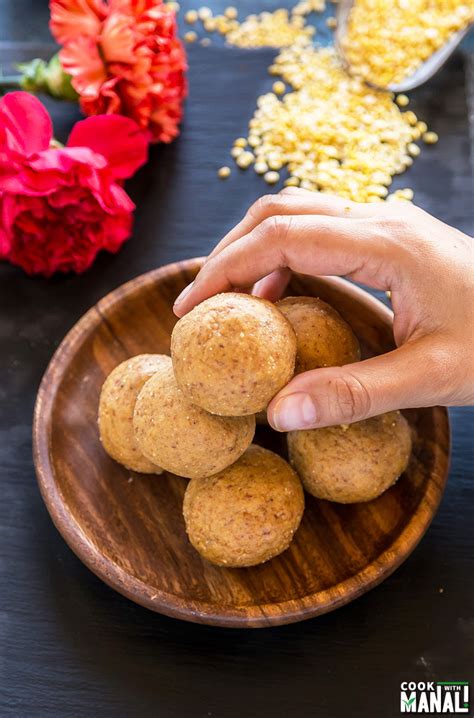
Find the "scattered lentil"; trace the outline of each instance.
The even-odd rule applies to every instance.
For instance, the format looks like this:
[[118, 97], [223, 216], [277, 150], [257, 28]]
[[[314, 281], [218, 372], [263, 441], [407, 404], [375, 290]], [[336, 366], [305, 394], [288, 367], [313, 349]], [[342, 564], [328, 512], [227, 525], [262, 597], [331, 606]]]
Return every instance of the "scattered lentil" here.
[[406, 107], [409, 103], [409, 99], [407, 95], [403, 94], [399, 94], [396, 98], [396, 100], [397, 104], [401, 107]]
[[247, 169], [254, 161], [255, 157], [251, 152], [247, 151], [243, 151], [239, 155], [236, 160], [237, 165], [242, 169]]
[[405, 188], [403, 189], [399, 189], [392, 193], [388, 195], [387, 199], [388, 201], [399, 200], [412, 201], [414, 197], [414, 191], [410, 188]]
[[257, 160], [254, 165], [254, 169], [256, 173], [261, 175], [265, 174], [268, 170], [269, 169], [267, 164], [263, 161]]
[[278, 95], [283, 95], [286, 89], [285, 84], [281, 81], [276, 81], [275, 83], [274, 81], [272, 88], [274, 93]]
[[211, 17], [212, 17], [212, 11], [209, 7], [203, 6], [198, 9], [197, 13], [200, 20], [203, 21]]
[[289, 16], [288, 9], [277, 9], [273, 13], [263, 12], [258, 15], [250, 15], [241, 23], [237, 23], [236, 27], [227, 32], [226, 38], [229, 43], [236, 46], [248, 48], [259, 47], [274, 47], [278, 48], [290, 46], [297, 41], [309, 43], [314, 32], [314, 27], [304, 25], [304, 20], [293, 14]]
[[276, 171], [267, 171], [264, 176], [264, 180], [269, 184], [275, 184], [279, 181], [280, 177], [279, 173]]
[[324, 12], [326, 5], [324, 0], [301, 0], [291, 10], [292, 14], [302, 16], [308, 15], [312, 12]]
[[192, 43], [196, 41], [197, 39], [197, 33], [194, 31], [187, 31], [184, 35], [184, 41], [188, 43]]
[[[429, 132], [426, 123], [419, 120], [413, 111], [399, 111], [408, 105], [409, 99], [404, 93], [396, 96], [369, 88], [359, 79], [346, 74], [333, 49], [315, 49], [310, 42], [315, 28], [306, 26], [304, 16], [311, 12], [325, 10], [324, 0], [303, 0], [289, 12], [283, 9], [250, 15], [240, 24], [236, 19], [236, 8], [227, 8], [222, 15], [213, 16], [209, 8], [200, 8], [197, 14], [206, 29], [225, 35], [228, 43], [247, 48], [267, 46], [281, 48], [280, 52], [269, 69], [269, 74], [282, 77], [272, 85], [273, 92], [258, 97], [256, 110], [249, 123], [249, 136], [235, 141], [230, 153], [240, 168], [245, 169], [254, 163], [254, 168], [270, 185], [279, 181], [279, 169], [286, 167], [290, 175], [283, 184], [333, 193], [358, 201], [376, 202], [385, 199], [413, 200], [413, 191], [407, 188], [387, 194], [393, 175], [405, 172], [421, 149], [413, 142], [421, 138], [429, 144], [437, 141], [436, 133]], [[184, 36], [188, 42], [194, 41], [197, 36], [192, 31]], [[359, 2], [386, 2], [386, 0], [355, 0]]]
[[224, 179], [228, 178], [229, 177], [231, 173], [231, 169], [227, 166], [222, 166], [224, 167], [219, 168], [218, 173], [219, 178]]
[[189, 24], [193, 24], [197, 22], [198, 18], [198, 14], [196, 10], [191, 10], [187, 11], [184, 17], [185, 21]]
[[248, 142], [249, 146], [253, 148], [257, 148], [261, 141], [259, 136], [257, 135], [249, 135]]
[[[290, 48], [283, 49], [273, 62], [283, 80], [292, 88], [281, 100], [272, 92], [258, 98], [256, 111], [249, 123], [249, 138], [259, 138], [258, 144], [252, 139], [251, 147], [255, 145], [255, 171], [276, 182], [274, 175], [283, 167], [287, 167], [291, 180], [288, 186], [298, 185], [308, 189], [334, 193], [356, 201], [377, 202], [386, 197], [394, 174], [404, 171], [413, 161], [411, 154], [419, 152], [419, 147], [412, 142], [419, 133], [418, 119], [413, 111], [402, 112], [391, 94], [369, 88], [360, 79], [348, 77], [333, 48], [317, 49], [299, 41]], [[264, 165], [270, 171], [264, 172]]]
[[203, 22], [204, 29], [208, 32], [215, 32], [217, 29], [217, 22], [216, 18], [210, 17], [206, 19]]
[[344, 52], [353, 72], [380, 87], [386, 87], [400, 82], [414, 73], [421, 64], [446, 43], [452, 34], [468, 25], [474, 18], [474, 7], [471, 0], [397, 0], [355, 0], [349, 16], [347, 30], [342, 42]]
[[410, 111], [405, 112], [405, 117], [408, 122], [412, 125], [416, 125], [418, 121], [418, 119], [415, 113], [414, 112], [409, 110]]

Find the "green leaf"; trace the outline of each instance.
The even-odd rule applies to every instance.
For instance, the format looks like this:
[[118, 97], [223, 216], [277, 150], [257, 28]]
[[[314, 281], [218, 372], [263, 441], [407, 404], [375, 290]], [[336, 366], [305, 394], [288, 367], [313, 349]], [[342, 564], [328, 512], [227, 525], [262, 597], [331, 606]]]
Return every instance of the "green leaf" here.
[[76, 101], [78, 96], [71, 84], [71, 77], [66, 73], [62, 67], [58, 54], [56, 54], [48, 61], [37, 58], [29, 62], [23, 63], [18, 63], [17, 68], [22, 72], [21, 83], [22, 89], [32, 92], [44, 92], [58, 99]]

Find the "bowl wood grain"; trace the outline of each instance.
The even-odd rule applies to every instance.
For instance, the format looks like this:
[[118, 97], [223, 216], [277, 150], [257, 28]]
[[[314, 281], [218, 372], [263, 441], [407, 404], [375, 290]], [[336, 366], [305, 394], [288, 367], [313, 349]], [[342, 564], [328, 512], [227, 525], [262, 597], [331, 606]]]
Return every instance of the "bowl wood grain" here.
[[[446, 409], [438, 407], [405, 412], [413, 430], [414, 448], [408, 470], [388, 492], [367, 504], [339, 505], [306, 496], [305, 516], [289, 550], [262, 566], [245, 569], [220, 569], [204, 561], [191, 546], [186, 536], [181, 509], [186, 480], [166, 473], [161, 476], [139, 475], [119, 466], [105, 454], [99, 441], [96, 419], [100, 388], [107, 374], [124, 359], [140, 353], [169, 353], [171, 332], [176, 320], [171, 307], [176, 296], [194, 277], [202, 261], [197, 259], [169, 265], [137, 278], [113, 291], [83, 316], [63, 340], [44, 375], [37, 397], [34, 420], [34, 459], [41, 493], [55, 525], [80, 559], [105, 582], [124, 595], [149, 609], [189, 621], [232, 627], [258, 627], [295, 622], [330, 611], [354, 599], [382, 581], [399, 566], [421, 539], [437, 510], [447, 478], [449, 459], [449, 429]], [[293, 280], [287, 293], [319, 296], [336, 307], [359, 336], [365, 357], [393, 349], [391, 311], [367, 293], [342, 279], [297, 276]], [[283, 438], [266, 427], [258, 427], [257, 442], [284, 453]]]

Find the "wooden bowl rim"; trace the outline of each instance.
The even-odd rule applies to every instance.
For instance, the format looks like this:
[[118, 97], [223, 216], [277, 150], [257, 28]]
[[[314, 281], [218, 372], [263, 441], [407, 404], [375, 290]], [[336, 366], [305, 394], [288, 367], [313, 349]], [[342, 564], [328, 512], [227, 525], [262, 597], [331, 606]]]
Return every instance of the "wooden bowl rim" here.
[[[201, 266], [203, 258], [196, 258], [169, 264], [141, 275], [114, 289], [88, 310], [67, 333], [55, 352], [43, 376], [36, 399], [33, 422], [33, 456], [40, 492], [54, 524], [69, 546], [85, 565], [110, 586], [130, 599], [149, 609], [176, 618], [199, 623], [231, 627], [259, 627], [286, 624], [310, 618], [342, 606], [371, 589], [392, 573], [415, 548], [425, 533], [435, 515], [443, 494], [449, 472], [450, 432], [448, 413], [445, 407], [433, 407], [438, 413], [447, 437], [446, 460], [434, 482], [432, 474], [422, 499], [394, 542], [362, 570], [321, 592], [316, 592], [297, 599], [295, 608], [295, 599], [273, 603], [237, 606], [221, 604], [217, 613], [213, 603], [202, 601], [188, 601], [171, 593], [157, 590], [127, 572], [103, 554], [84, 532], [67, 505], [56, 482], [50, 455], [52, 414], [57, 391], [63, 374], [69, 363], [63, 365], [63, 359], [74, 355], [75, 347], [93, 331], [103, 319], [102, 311], [122, 302], [136, 291], [176, 272], [193, 271]], [[320, 281], [341, 289], [382, 318], [392, 322], [393, 314], [384, 304], [364, 290], [341, 277], [319, 277]], [[318, 601], [318, 593], [324, 594], [324, 601]], [[267, 615], [265, 607], [271, 609]]]

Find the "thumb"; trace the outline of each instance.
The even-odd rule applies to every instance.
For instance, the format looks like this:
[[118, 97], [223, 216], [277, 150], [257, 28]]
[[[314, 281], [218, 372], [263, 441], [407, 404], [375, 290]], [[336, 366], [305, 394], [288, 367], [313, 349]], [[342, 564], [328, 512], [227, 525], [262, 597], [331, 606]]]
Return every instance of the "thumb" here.
[[274, 397], [268, 408], [268, 420], [275, 430], [284, 431], [314, 428], [354, 422], [397, 409], [430, 406], [438, 404], [444, 395], [446, 378], [450, 373], [445, 357], [425, 340], [405, 344], [392, 352], [360, 362], [338, 367], [322, 368], [303, 373], [294, 377], [290, 383]]

